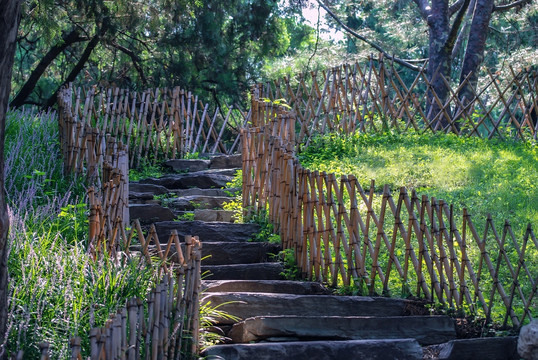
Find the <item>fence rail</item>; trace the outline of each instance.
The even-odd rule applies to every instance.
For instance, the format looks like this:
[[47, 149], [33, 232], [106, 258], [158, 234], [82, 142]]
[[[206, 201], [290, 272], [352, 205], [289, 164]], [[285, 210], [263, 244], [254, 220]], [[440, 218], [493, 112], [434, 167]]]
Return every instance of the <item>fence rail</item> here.
[[[391, 128], [401, 132], [409, 130], [454, 133], [461, 135], [474, 135], [486, 138], [505, 137], [536, 140], [538, 136], [538, 73], [531, 69], [516, 70], [509, 66], [510, 77], [506, 80], [486, 68], [483, 82], [476, 88], [467, 88], [469, 77], [459, 84], [455, 84], [440, 74], [436, 74], [445, 84], [448, 95], [446, 99], [436, 93], [426, 73], [426, 65], [416, 74], [410, 75], [383, 58], [379, 60], [371, 58], [366, 64], [346, 64], [322, 71], [302, 74], [296, 79], [284, 78], [276, 81], [268, 82], [257, 88], [259, 97], [289, 105], [296, 115], [298, 143], [307, 144], [311, 136], [316, 133], [335, 132], [352, 133], [356, 131], [366, 132], [370, 131], [377, 132]], [[464, 87], [469, 92], [466, 99], [462, 94]]]
[[247, 213], [266, 211], [271, 222], [279, 232], [284, 249], [293, 249], [302, 278], [325, 282], [333, 285], [354, 286], [360, 294], [380, 295], [415, 296], [459, 310], [482, 314], [489, 323], [492, 319], [518, 327], [526, 320], [536, 316], [537, 303], [538, 267], [531, 259], [538, 257], [538, 242], [530, 224], [521, 240], [516, 238], [509, 223], [505, 223], [500, 234], [489, 217], [486, 222], [484, 234], [480, 236], [469, 214], [464, 210], [461, 224], [457, 224], [452, 206], [440, 200], [418, 195], [403, 188], [394, 197], [387, 185], [382, 193], [377, 195], [373, 181], [369, 189], [363, 189], [353, 175], [338, 177], [334, 174], [313, 172], [303, 168], [296, 158], [295, 127], [294, 114], [271, 103], [254, 100], [252, 123], [260, 126], [243, 130], [243, 205]]
[[85, 89], [68, 87], [61, 91], [58, 102], [60, 109], [61, 127], [66, 129], [64, 139], [68, 162], [68, 166], [78, 171], [81, 166], [76, 162], [85, 152], [84, 144], [76, 143], [77, 136], [71, 135], [87, 132], [88, 126], [102, 136], [112, 136], [127, 146], [129, 153], [129, 164], [131, 168], [137, 167], [143, 162], [154, 164], [161, 160], [180, 158], [189, 153], [222, 153], [229, 154], [235, 152], [238, 145], [239, 129], [246, 121], [247, 115], [236, 106], [226, 106], [211, 110], [209, 104], [205, 104], [192, 94], [177, 87], [170, 89], [149, 89], [139, 93], [117, 88], [101, 89], [93, 88]]
[[[179, 266], [170, 269], [163, 264], [161, 268], [164, 272], [160, 281], [153, 290], [149, 292], [146, 299], [133, 298], [128, 300], [125, 306], [112, 315], [103, 326], [91, 329], [89, 333], [90, 347], [89, 360], [114, 359], [147, 359], [155, 360], [164, 358], [174, 360], [195, 358], [199, 351], [199, 294], [201, 290], [201, 244], [197, 237], [186, 236], [185, 254], [178, 245], [176, 251]], [[82, 359], [81, 337], [75, 337], [70, 339], [71, 359]], [[40, 343], [41, 359], [49, 359], [50, 351], [50, 343]], [[150, 255], [167, 256], [161, 250], [150, 253], [144, 244], [144, 255], [149, 259]], [[177, 234], [172, 234], [171, 238], [177, 245]], [[20, 351], [16, 358], [23, 358], [24, 354]]]

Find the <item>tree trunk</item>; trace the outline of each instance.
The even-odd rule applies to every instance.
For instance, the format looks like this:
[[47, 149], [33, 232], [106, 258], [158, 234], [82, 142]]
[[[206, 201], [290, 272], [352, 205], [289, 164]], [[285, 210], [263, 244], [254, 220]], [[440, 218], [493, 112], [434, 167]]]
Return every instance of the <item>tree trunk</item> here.
[[432, 2], [431, 10], [427, 18], [429, 30], [429, 61], [427, 70], [428, 78], [431, 86], [427, 96], [428, 103], [426, 108], [428, 120], [435, 129], [446, 126], [450, 123], [450, 119], [442, 111], [442, 107], [445, 103], [448, 97], [448, 89], [443, 81], [443, 77], [449, 80], [451, 68], [451, 48], [446, 46], [450, 30], [448, 1], [437, 0]]
[[34, 89], [38, 81], [48, 67], [56, 58], [60, 54], [69, 46], [77, 42], [84, 40], [85, 38], [80, 37], [77, 29], [73, 29], [69, 34], [62, 36], [62, 41], [51, 48], [40, 61], [18, 93], [16, 97], [11, 101], [10, 106], [13, 107], [19, 107], [23, 105]]
[[472, 20], [468, 42], [466, 49], [460, 79], [462, 83], [466, 77], [471, 74], [468, 80], [459, 93], [459, 97], [467, 103], [474, 98], [473, 91], [476, 87], [478, 79], [478, 74], [479, 68], [482, 63], [484, 58], [484, 54], [490, 21], [494, 6], [494, 0], [477, 0]]
[[6, 116], [11, 88], [11, 78], [14, 59], [16, 38], [19, 21], [19, 0], [0, 0], [0, 359], [7, 358], [7, 352], [3, 345], [6, 341], [7, 319], [8, 271], [7, 267], [8, 245], [7, 241], [9, 225], [9, 219], [7, 210], [5, 189], [4, 182], [4, 156], [5, 126]]

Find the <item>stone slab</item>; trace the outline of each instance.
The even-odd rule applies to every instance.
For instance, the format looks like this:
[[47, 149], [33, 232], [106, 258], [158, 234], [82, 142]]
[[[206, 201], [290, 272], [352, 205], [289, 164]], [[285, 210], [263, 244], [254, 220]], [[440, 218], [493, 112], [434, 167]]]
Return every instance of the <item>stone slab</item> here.
[[520, 358], [517, 352], [517, 337], [493, 337], [489, 338], [461, 339], [451, 341], [445, 344], [439, 345], [439, 360], [516, 360]]
[[284, 270], [282, 264], [274, 262], [267, 262], [265, 263], [235, 264], [229, 265], [211, 265], [209, 266], [203, 265], [201, 269], [202, 273], [208, 273], [202, 278], [212, 280], [281, 280], [284, 278], [281, 274]]
[[194, 195], [189, 196], [185, 196], [177, 198], [171, 199], [168, 205], [175, 210], [182, 211], [193, 211], [197, 209], [222, 209], [224, 203], [229, 202], [234, 199], [226, 196], [216, 196]]
[[155, 195], [162, 195], [168, 193], [169, 189], [159, 185], [153, 184], [147, 184], [143, 183], [131, 182], [129, 185], [129, 199], [152, 200]]
[[236, 155], [222, 155], [213, 157], [210, 161], [209, 168], [214, 169], [238, 169], [242, 167], [242, 157], [241, 153]]
[[202, 288], [207, 292], [248, 292], [271, 293], [283, 293], [299, 295], [327, 295], [331, 293], [330, 289], [325, 288], [322, 284], [315, 282], [300, 281], [280, 280], [260, 280], [256, 281], [250, 280], [202, 280]]
[[[405, 316], [410, 306], [416, 306], [416, 302], [408, 300], [379, 297], [345, 296], [321, 295], [300, 295], [265, 293], [257, 293], [225, 292], [223, 293], [208, 293], [203, 297], [202, 302], [210, 302], [214, 305], [222, 304], [220, 310], [236, 316], [241, 319], [245, 319], [258, 316], [292, 316], [297, 315], [306, 316]], [[232, 323], [228, 320], [222, 321], [226, 323]]]
[[[202, 266], [241, 264], [255, 264], [267, 262], [271, 257], [271, 253], [278, 252], [280, 248], [280, 245], [266, 243], [244, 242], [234, 242], [230, 243], [214, 242], [205, 242], [202, 248]], [[175, 245], [171, 245], [168, 255], [169, 259], [174, 262], [179, 262]], [[141, 246], [137, 244], [130, 247], [130, 251], [141, 251]], [[151, 252], [155, 250], [155, 245], [150, 245], [147, 249]], [[181, 243], [182, 251], [185, 255], [185, 248], [184, 243]], [[267, 266], [263, 268], [267, 271]]]
[[155, 223], [156, 229], [159, 239], [168, 239], [172, 230], [176, 230], [181, 238], [187, 235], [199, 236], [201, 242], [242, 242], [249, 241], [260, 229], [259, 225], [255, 224], [242, 224], [218, 222], [186, 221], [168, 221], [164, 222], [159, 222]]
[[169, 208], [161, 206], [157, 204], [130, 204], [129, 207], [130, 220], [139, 219], [141, 224], [149, 224], [162, 221], [169, 221], [173, 220], [177, 216]]
[[174, 171], [187, 171], [194, 172], [206, 170], [208, 169], [210, 164], [210, 160], [200, 159], [174, 159], [163, 162], [165, 166], [172, 169]]
[[248, 359], [257, 360], [346, 360], [376, 360], [399, 359], [417, 360], [422, 359], [422, 350], [419, 344], [413, 339], [400, 339], [396, 340], [367, 340], [333, 341], [292, 342], [278, 343], [267, 343], [231, 345], [218, 345], [207, 348], [202, 354], [206, 360], [244, 360]]
[[281, 249], [280, 245], [261, 242], [207, 242], [203, 244], [202, 251], [202, 265], [223, 265], [238, 264], [263, 263], [271, 260], [272, 254], [278, 253]]
[[195, 187], [208, 189], [211, 188], [222, 188], [226, 187], [226, 184], [232, 181], [235, 171], [226, 169], [222, 170], [216, 169], [208, 170], [184, 174], [171, 174], [158, 178], [151, 178], [140, 180], [138, 183], [159, 185], [171, 190], [180, 189], [186, 189]]
[[449, 316], [406, 316], [374, 317], [370, 316], [362, 317], [343, 316], [339, 317], [333, 316], [259, 316], [247, 319], [234, 325], [228, 335], [234, 343], [243, 343], [256, 342], [275, 337], [291, 337], [303, 340], [345, 340], [414, 338], [422, 345], [429, 345], [442, 343], [456, 339], [456, 334], [454, 322]]
[[227, 196], [233, 198], [234, 194], [241, 191], [241, 189], [232, 188], [228, 189], [220, 189], [212, 188], [208, 189], [192, 188], [187, 189], [177, 189], [172, 192], [179, 197], [190, 196], [199, 196], [197, 195], [204, 196]]
[[224, 210], [200, 209], [196, 209], [194, 212], [194, 220], [202, 221], [207, 222], [227, 222], [231, 223], [235, 222], [235, 215], [234, 211]]

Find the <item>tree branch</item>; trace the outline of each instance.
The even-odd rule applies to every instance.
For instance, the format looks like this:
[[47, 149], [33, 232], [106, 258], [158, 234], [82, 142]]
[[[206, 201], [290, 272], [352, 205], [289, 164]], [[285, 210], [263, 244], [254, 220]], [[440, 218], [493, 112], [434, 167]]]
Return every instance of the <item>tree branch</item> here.
[[130, 57], [136, 70], [138, 73], [144, 86], [147, 86], [147, 80], [140, 64], [141, 60], [132, 50], [125, 47], [113, 41], [112, 40], [109, 44]]
[[519, 1], [515, 1], [509, 4], [504, 5], [494, 6], [493, 11], [506, 11], [514, 7], [521, 6], [531, 3], [532, 0], [517, 0]]
[[456, 41], [458, 37], [458, 33], [470, 3], [470, 0], [464, 0], [462, 5], [458, 12], [451, 29], [450, 30], [449, 35], [445, 43], [445, 48], [447, 52], [452, 53], [453, 48]]
[[464, 4], [465, 0], [459, 0], [449, 7], [449, 17], [451, 17], [457, 12], [459, 11]]
[[43, 109], [47, 109], [53, 106], [56, 102], [58, 94], [62, 87], [74, 81], [78, 75], [83, 69], [91, 54], [95, 48], [99, 43], [101, 39], [109, 29], [110, 25], [108, 21], [104, 21], [101, 27], [98, 31], [92, 38], [87, 45], [78, 61], [71, 71], [68, 75], [64, 82], [58, 88], [55, 92], [47, 101]]
[[[385, 51], [382, 47], [369, 40], [363, 36], [359, 34], [343, 23], [341, 19], [330, 10], [326, 5], [321, 2], [321, 0], [317, 0], [318, 4], [324, 9], [325, 9], [330, 16], [347, 32], [358, 39], [366, 43], [375, 49], [380, 52], [387, 58], [395, 62], [412, 70], [416, 71], [420, 71], [419, 67], [411, 64], [409, 60], [405, 60], [392, 56]], [[420, 60], [421, 63], [425, 60]], [[416, 62], [419, 60], [413, 60]]]
[[69, 46], [77, 42], [89, 40], [80, 36], [77, 29], [73, 29], [71, 32], [62, 36], [62, 40], [51, 48], [49, 50], [43, 57], [34, 69], [23, 86], [20, 89], [15, 98], [11, 101], [10, 106], [13, 107], [19, 107], [26, 103], [27, 99], [33, 91], [38, 81], [49, 66], [57, 57], [61, 53]]

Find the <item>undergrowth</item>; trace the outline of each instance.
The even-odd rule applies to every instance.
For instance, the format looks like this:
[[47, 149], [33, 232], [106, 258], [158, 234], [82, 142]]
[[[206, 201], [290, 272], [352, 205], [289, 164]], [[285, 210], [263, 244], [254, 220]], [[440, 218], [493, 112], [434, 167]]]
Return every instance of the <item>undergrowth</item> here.
[[24, 358], [32, 359], [40, 357], [38, 344], [43, 341], [51, 343], [51, 359], [69, 359], [69, 338], [79, 334], [83, 341], [83, 356], [89, 355], [88, 333], [91, 326], [101, 326], [118, 307], [124, 306], [127, 299], [136, 296], [144, 298], [154, 279], [154, 271], [138, 259], [122, 259], [113, 262], [106, 256], [94, 262], [86, 253], [88, 228], [86, 204], [84, 200], [85, 190], [82, 180], [62, 175], [62, 161], [57, 136], [57, 121], [54, 113], [39, 114], [28, 111], [13, 111], [8, 114], [6, 128], [6, 166], [5, 173], [7, 197], [11, 227], [8, 240], [10, 251], [8, 260], [9, 282], [9, 296], [7, 353], [24, 350]]

